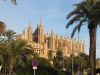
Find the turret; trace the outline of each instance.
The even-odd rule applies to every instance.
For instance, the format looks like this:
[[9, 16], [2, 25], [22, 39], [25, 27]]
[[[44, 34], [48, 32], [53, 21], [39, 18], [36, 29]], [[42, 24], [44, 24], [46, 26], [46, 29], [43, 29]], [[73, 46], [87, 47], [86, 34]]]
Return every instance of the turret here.
[[40, 22], [39, 27], [43, 29], [43, 27], [42, 18], [40, 16]]

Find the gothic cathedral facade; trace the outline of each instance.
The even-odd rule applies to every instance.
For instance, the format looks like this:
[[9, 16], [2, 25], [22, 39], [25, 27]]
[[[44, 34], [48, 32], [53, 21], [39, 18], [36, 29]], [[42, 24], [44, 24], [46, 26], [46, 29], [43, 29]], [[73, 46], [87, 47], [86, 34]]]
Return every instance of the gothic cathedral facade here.
[[56, 57], [56, 53], [59, 49], [63, 54], [65, 56], [70, 56], [72, 53], [72, 51], [74, 55], [77, 56], [79, 52], [82, 53], [86, 52], [85, 51], [85, 41], [76, 39], [74, 39], [67, 37], [63, 36], [59, 36], [53, 33], [53, 31], [51, 31], [51, 34], [45, 34], [44, 31], [43, 26], [42, 19], [40, 19], [40, 23], [39, 24], [34, 32], [32, 30], [32, 23], [30, 22], [28, 27], [26, 31], [25, 30], [21, 33], [23, 34], [18, 35], [17, 38], [26, 40], [28, 43], [29, 44], [31, 45], [35, 53], [36, 53], [41, 57], [48, 58], [48, 52], [51, 51], [52, 51], [54, 57], [55, 55]]

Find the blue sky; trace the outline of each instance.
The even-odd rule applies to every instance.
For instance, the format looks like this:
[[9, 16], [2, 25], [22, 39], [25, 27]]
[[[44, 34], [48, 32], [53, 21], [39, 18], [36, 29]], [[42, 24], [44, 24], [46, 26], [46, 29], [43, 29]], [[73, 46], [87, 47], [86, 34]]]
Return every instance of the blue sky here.
[[[44, 27], [44, 32], [47, 33], [47, 32], [50, 33], [52, 29], [56, 34], [57, 34], [65, 36], [69, 36], [69, 38], [73, 27], [68, 28], [70, 29], [65, 29], [65, 27], [67, 23], [68, 20], [66, 18], [67, 14], [72, 10], [74, 9], [73, 3], [74, 4], [79, 2], [82, 0], [17, 0], [17, 5], [14, 5], [10, 3], [10, 0], [4, 1], [5, 0], [0, 0], [0, 20], [5, 22], [7, 26], [8, 29], [11, 29], [18, 33], [17, 34], [21, 33], [24, 29], [26, 29], [30, 21], [32, 22], [33, 28], [33, 32], [37, 26], [38, 23], [39, 25], [40, 17], [42, 17], [42, 19]], [[86, 44], [86, 52], [88, 55], [89, 51], [89, 36], [87, 27], [84, 26], [82, 29], [82, 31], [80, 33], [80, 38], [81, 40], [85, 40]], [[99, 47], [100, 43], [100, 38], [99, 40], [100, 34], [99, 36], [100, 32], [100, 29], [98, 29], [97, 34], [97, 57], [99, 57], [100, 59], [99, 53], [100, 55], [100, 45]], [[77, 34], [76, 33], [75, 38], [77, 38]]]

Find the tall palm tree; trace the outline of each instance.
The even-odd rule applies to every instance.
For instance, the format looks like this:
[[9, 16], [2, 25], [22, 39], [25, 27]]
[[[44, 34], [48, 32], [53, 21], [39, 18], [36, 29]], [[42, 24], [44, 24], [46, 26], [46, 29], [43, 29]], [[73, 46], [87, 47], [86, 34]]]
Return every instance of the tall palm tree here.
[[[11, 75], [11, 74], [13, 71], [14, 66], [17, 62], [20, 58], [21, 59], [22, 56], [26, 56], [28, 54], [32, 54], [33, 53], [32, 49], [28, 46], [27, 47], [27, 42], [23, 40], [16, 40], [12, 38], [15, 38], [11, 36], [14, 36], [11, 34], [15, 32], [9, 31], [11, 32], [7, 32], [5, 36], [7, 37], [5, 39], [9, 38], [8, 39], [8, 40], [9, 41], [5, 40], [5, 42], [2, 42], [0, 48], [0, 55], [2, 56], [3, 60], [3, 71], [4, 75]], [[8, 34], [7, 33], [9, 33], [9, 37]]]
[[67, 18], [68, 20], [70, 18], [69, 22], [67, 24], [66, 28], [70, 27], [69, 26], [74, 24], [75, 26], [76, 24], [75, 28], [74, 28], [71, 36], [73, 37], [76, 31], [78, 30], [79, 33], [80, 31], [80, 30], [83, 25], [87, 25], [88, 29], [89, 29], [90, 41], [90, 47], [89, 54], [90, 66], [92, 74], [93, 75], [97, 74], [96, 73], [95, 66], [96, 68], [96, 58], [95, 60], [96, 56], [95, 53], [96, 55], [96, 34], [97, 26], [100, 26], [100, 0], [85, 0], [77, 4], [74, 5], [76, 6], [74, 10], [68, 14]]
[[5, 32], [6, 28], [6, 26], [4, 22], [0, 21], [0, 35]]

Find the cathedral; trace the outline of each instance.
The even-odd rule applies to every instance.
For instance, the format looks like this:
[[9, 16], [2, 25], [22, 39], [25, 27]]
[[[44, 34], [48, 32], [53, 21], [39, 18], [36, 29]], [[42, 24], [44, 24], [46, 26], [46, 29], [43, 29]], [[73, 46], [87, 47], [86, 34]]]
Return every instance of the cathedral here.
[[32, 28], [32, 23], [30, 22], [26, 31], [24, 30], [21, 34], [16, 37], [19, 39], [23, 39], [27, 41], [29, 45], [30, 44], [31, 45], [35, 53], [37, 53], [39, 56], [40, 57], [48, 58], [48, 52], [51, 51], [52, 51], [53, 56], [56, 56], [56, 53], [58, 50], [62, 52], [63, 54], [63, 56], [70, 56], [72, 53], [72, 51], [74, 55], [77, 56], [79, 52], [80, 53], [84, 53], [85, 51], [85, 42], [83, 40], [73, 39], [68, 37], [62, 36], [58, 36], [58, 35], [53, 33], [53, 32], [52, 30], [50, 34], [48, 34], [44, 33], [43, 25], [42, 20], [41, 18], [40, 21], [40, 22], [37, 26], [37, 27], [33, 33]]

